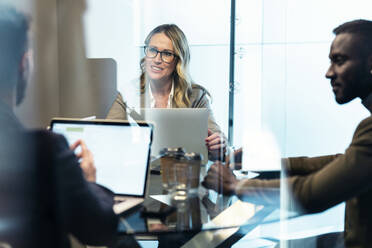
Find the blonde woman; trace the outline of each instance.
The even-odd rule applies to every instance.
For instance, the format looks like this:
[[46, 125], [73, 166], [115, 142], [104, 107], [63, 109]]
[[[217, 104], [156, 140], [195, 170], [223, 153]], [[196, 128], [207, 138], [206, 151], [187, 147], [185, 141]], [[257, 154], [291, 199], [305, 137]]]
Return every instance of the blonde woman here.
[[[141, 59], [140, 64], [141, 69], [140, 84], [140, 102], [141, 107], [160, 108], [205, 108], [209, 109], [208, 127], [208, 136], [205, 140], [206, 145], [212, 158], [216, 158], [221, 150], [225, 149], [225, 140], [224, 136], [216, 122], [211, 111], [208, 97], [210, 96], [207, 90], [201, 86], [193, 83], [189, 74], [188, 70], [190, 58], [190, 53], [188, 43], [184, 34], [180, 28], [174, 24], [165, 24], [157, 27], [150, 32], [145, 41], [145, 57]], [[107, 116], [108, 119], [127, 119], [127, 103], [123, 99], [122, 95], [119, 92]]]

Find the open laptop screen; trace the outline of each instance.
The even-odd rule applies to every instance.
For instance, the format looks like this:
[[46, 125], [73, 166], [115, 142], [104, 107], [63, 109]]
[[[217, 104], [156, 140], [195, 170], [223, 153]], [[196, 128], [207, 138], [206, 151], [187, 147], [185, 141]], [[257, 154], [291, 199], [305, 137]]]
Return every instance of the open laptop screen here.
[[71, 146], [76, 140], [81, 139], [86, 143], [93, 155], [96, 168], [96, 182], [121, 195], [140, 196], [144, 196], [146, 191], [146, 183], [148, 171], [150, 150], [152, 138], [152, 128], [151, 124], [141, 123], [134, 125], [127, 122], [109, 121], [100, 120], [86, 121], [71, 119], [52, 119], [51, 128], [54, 132], [64, 135]]
[[153, 157], [157, 157], [162, 149], [168, 147], [183, 147], [188, 152], [195, 152], [203, 155], [203, 163], [207, 163], [208, 155], [208, 151], [205, 143], [205, 139], [208, 135], [208, 109], [204, 108], [144, 108], [139, 110], [146, 121], [149, 121], [155, 124], [154, 129], [154, 136], [151, 151]]

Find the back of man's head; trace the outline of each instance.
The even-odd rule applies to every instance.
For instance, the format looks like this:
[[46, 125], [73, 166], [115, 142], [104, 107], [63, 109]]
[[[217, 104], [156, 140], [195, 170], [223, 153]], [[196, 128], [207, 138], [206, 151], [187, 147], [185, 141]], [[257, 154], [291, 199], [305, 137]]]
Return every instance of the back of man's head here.
[[29, 24], [28, 20], [25, 15], [21, 14], [13, 8], [6, 5], [0, 4], [0, 89], [8, 89], [14, 87], [15, 83], [16, 83], [19, 76], [20, 69], [20, 65], [22, 57], [27, 49], [28, 33]]
[[333, 32], [336, 35], [347, 33], [352, 34], [357, 36], [361, 39], [363, 46], [370, 55], [372, 52], [372, 21], [360, 19], [356, 20], [355, 20], [342, 24], [334, 29]]

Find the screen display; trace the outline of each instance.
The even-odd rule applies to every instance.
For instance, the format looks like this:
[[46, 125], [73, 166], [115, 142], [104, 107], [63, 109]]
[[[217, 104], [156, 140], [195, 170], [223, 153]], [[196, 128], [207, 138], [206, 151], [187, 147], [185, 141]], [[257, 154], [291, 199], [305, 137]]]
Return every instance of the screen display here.
[[113, 191], [117, 194], [133, 195], [140, 196], [145, 194], [145, 186], [147, 174], [148, 158], [151, 141], [151, 126], [145, 126], [116, 125], [93, 123], [62, 123], [54, 122], [52, 126], [52, 131], [64, 135], [68, 141], [69, 145], [73, 144], [76, 140], [81, 139], [87, 144], [88, 149], [92, 152], [96, 168], [96, 176], [97, 182]]

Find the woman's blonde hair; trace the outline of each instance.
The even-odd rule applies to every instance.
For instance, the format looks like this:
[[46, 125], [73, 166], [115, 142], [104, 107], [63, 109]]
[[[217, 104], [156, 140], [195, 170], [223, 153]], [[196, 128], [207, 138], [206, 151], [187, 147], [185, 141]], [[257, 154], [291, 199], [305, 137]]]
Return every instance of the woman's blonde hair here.
[[[177, 25], [173, 24], [164, 24], [157, 27], [151, 31], [145, 40], [145, 46], [148, 46], [151, 39], [155, 34], [162, 33], [166, 35], [171, 41], [174, 49], [176, 64], [172, 77], [174, 84], [174, 93], [173, 104], [178, 108], [190, 107], [190, 98], [192, 91], [192, 82], [191, 77], [189, 73], [189, 69], [190, 53], [189, 46], [186, 37], [182, 31]], [[141, 93], [143, 94], [145, 92], [146, 86], [145, 66], [144, 65], [146, 56], [140, 60], [141, 71], [140, 82]]]

